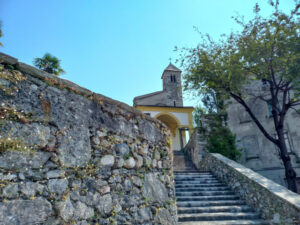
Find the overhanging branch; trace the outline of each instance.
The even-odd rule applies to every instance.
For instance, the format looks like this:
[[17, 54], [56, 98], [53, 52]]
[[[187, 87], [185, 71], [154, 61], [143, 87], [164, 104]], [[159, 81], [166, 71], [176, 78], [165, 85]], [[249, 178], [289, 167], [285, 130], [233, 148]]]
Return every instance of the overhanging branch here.
[[239, 103], [244, 107], [249, 114], [250, 116], [261, 131], [267, 139], [268, 139], [275, 144], [278, 145], [278, 140], [274, 138], [269, 134], [258, 120], [244, 100], [239, 96], [231, 92], [230, 91], [230, 96], [232, 97]]

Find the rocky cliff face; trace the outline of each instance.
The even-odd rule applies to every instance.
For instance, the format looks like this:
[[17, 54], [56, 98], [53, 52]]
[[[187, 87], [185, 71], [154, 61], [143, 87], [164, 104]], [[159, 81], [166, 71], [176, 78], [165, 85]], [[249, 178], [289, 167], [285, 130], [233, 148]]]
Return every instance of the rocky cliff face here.
[[12, 57], [0, 53], [0, 202], [0, 224], [143, 224], [176, 224], [176, 213], [171, 153], [168, 144], [168, 131], [164, 125], [159, 122], [124, 104], [82, 88], [66, 80], [60, 79], [22, 63]]

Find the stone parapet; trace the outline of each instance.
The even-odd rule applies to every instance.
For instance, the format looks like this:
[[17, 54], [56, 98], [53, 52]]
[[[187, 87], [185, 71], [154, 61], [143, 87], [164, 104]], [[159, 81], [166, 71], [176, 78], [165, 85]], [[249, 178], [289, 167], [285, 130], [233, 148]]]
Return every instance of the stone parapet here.
[[0, 52], [0, 200], [0, 224], [81, 224], [177, 224], [174, 184], [172, 166], [172, 153], [169, 147], [169, 132], [165, 125], [158, 121], [125, 104], [92, 92], [69, 81], [57, 77], [20, 62], [12, 57]]
[[297, 194], [290, 191], [286, 188], [262, 176], [250, 169], [217, 153], [209, 153], [205, 150], [204, 145], [200, 145], [203, 141], [199, 132], [195, 132], [189, 142], [185, 149], [186, 154], [191, 158], [195, 166], [200, 170], [205, 170], [210, 171], [217, 177], [227, 184], [235, 193], [239, 194], [241, 198], [245, 200], [247, 204], [251, 206], [259, 212], [263, 219], [267, 220], [271, 224], [280, 224], [293, 225], [300, 224], [300, 195]]
[[186, 155], [190, 158], [194, 165], [197, 169], [200, 169], [200, 163], [202, 159], [207, 153], [206, 149], [205, 151], [205, 146], [206, 142], [205, 141], [202, 137], [200, 133], [199, 128], [195, 128], [193, 133], [190, 138], [189, 141], [183, 150]]
[[239, 194], [245, 201], [259, 212], [260, 212], [263, 218], [269, 220], [273, 224], [300, 224], [300, 196], [297, 194], [290, 191], [286, 188], [260, 175], [252, 170], [245, 167], [217, 153], [212, 154], [210, 153], [205, 156], [200, 163], [202, 169], [209, 170], [213, 172], [217, 177], [229, 185], [229, 186], [234, 192]]

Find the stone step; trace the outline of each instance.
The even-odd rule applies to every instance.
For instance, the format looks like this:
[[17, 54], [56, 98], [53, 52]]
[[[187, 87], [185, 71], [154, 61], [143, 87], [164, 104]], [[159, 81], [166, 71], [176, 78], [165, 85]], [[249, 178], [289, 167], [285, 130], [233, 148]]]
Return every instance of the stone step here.
[[183, 222], [179, 222], [179, 225], [267, 225], [271, 224], [267, 222], [262, 220], [257, 219], [255, 220], [229, 220], [211, 221], [195, 221]]
[[234, 192], [230, 191], [200, 191], [202, 192], [198, 191], [194, 192], [188, 191], [178, 191], [176, 188], [176, 196], [192, 196], [190, 197], [195, 196], [212, 196], [229, 195], [234, 195]]
[[200, 175], [202, 174], [193, 174], [195, 175], [191, 174], [179, 174], [181, 175], [175, 174], [174, 177], [177, 178], [201, 178], [199, 179], [208, 178], [217, 178], [213, 175], [209, 174]]
[[219, 181], [215, 179], [216, 180], [210, 180], [206, 179], [204, 180], [180, 180], [174, 182], [177, 184], [204, 184], [202, 183], [207, 184], [220, 183], [220, 181]]
[[206, 201], [202, 200], [204, 201], [177, 201], [177, 206], [180, 207], [201, 207], [218, 206], [234, 206], [245, 205], [245, 202], [241, 200], [222, 200]]
[[234, 195], [221, 195], [217, 196], [202, 196], [182, 197], [176, 197], [177, 201], [177, 202], [182, 201], [188, 201], [188, 202], [192, 201], [196, 202], [197, 201], [209, 201], [226, 200], [238, 200], [239, 198], [238, 196]]
[[175, 179], [175, 183], [180, 182], [195, 182], [193, 181], [205, 183], [208, 182], [221, 182], [218, 179], [214, 178], [175, 178], [174, 181]]
[[242, 205], [240, 206], [216, 206], [198, 207], [179, 207], [178, 210], [178, 214], [184, 214], [199, 213], [203, 213], [222, 212], [253, 212], [252, 208], [246, 205]]
[[218, 180], [213, 174], [207, 171], [182, 171], [184, 170], [175, 172], [175, 191], [176, 195], [179, 224], [184, 225], [184, 224], [189, 225], [226, 225], [233, 224], [231, 225], [244, 224], [268, 224], [261, 220], [258, 213], [257, 213], [242, 200], [223, 183]]
[[197, 173], [201, 174], [204, 173], [211, 174], [211, 172], [209, 171], [193, 170], [174, 170], [173, 172], [176, 174], [187, 173], [194, 174], [192, 173]]
[[175, 188], [196, 188], [211, 187], [228, 187], [226, 186], [222, 183], [218, 182], [220, 183], [213, 183], [197, 184], [186, 184], [184, 183], [180, 184], [176, 184], [175, 182]]
[[175, 174], [175, 177], [201, 177], [199, 178], [204, 177], [216, 177], [214, 175], [210, 174], [200, 174], [197, 173], [193, 174]]
[[179, 214], [178, 217], [178, 221], [208, 221], [227, 220], [236, 220], [245, 219], [250, 220], [255, 219], [259, 219], [259, 214], [254, 212], [233, 212], [235, 213], [227, 212], [219, 212], [215, 213], [209, 213], [189, 214]]
[[190, 187], [176, 188], [176, 192], [194, 192], [199, 191], [197, 192], [208, 191], [229, 191], [230, 189], [228, 187], [224, 186], [217, 187], [213, 186], [211, 187], [199, 187], [193, 188], [195, 187]]

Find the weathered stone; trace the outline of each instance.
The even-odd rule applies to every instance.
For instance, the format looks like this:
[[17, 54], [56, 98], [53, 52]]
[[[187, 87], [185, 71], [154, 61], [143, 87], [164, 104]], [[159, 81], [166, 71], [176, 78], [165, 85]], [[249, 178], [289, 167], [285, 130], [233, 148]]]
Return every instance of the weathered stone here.
[[101, 196], [99, 202], [100, 203], [96, 206], [101, 215], [105, 215], [109, 214], [112, 210], [113, 205], [112, 202], [112, 198], [110, 194], [106, 194], [108, 195]]
[[22, 193], [26, 196], [28, 197], [35, 196], [37, 192], [42, 193], [44, 188], [44, 186], [40, 184], [32, 182], [28, 182], [30, 181], [23, 183], [21, 186], [21, 193]]
[[25, 179], [24, 172], [23, 174], [22, 172], [18, 174], [19, 179], [21, 180], [25, 180], [26, 178]]
[[19, 188], [17, 183], [14, 183], [6, 185], [3, 189], [3, 194], [2, 192], [3, 197], [8, 198], [16, 198], [18, 195]]
[[169, 211], [168, 210], [163, 208], [164, 209], [160, 209], [155, 218], [155, 222], [158, 224], [171, 225], [177, 224], [176, 223], [174, 219], [171, 215]]
[[[82, 195], [81, 197], [79, 191], [75, 190], [77, 191], [71, 191], [70, 194], [70, 199], [76, 201], [80, 200], [84, 197]], [[89, 191], [87, 194], [91, 194]]]
[[11, 122], [13, 123], [7, 123], [2, 130], [4, 132], [4, 136], [5, 136], [9, 135], [12, 139], [21, 139], [30, 146], [37, 146], [42, 148], [46, 146], [50, 137], [50, 131], [49, 127], [41, 125], [36, 123], [30, 124], [26, 124], [15, 122]]
[[130, 191], [131, 190], [133, 185], [132, 186], [132, 182], [128, 179], [125, 179], [124, 184], [124, 190], [126, 191]]
[[153, 159], [151, 165], [154, 169], [155, 167], [156, 169], [157, 163], [156, 159]]
[[128, 158], [130, 159], [125, 160], [123, 167], [128, 168], [126, 169], [131, 169], [135, 167], [136, 163], [133, 157]]
[[0, 176], [0, 180], [7, 181], [16, 180], [17, 176], [16, 174], [12, 174], [10, 173], [5, 175], [1, 173]]
[[44, 175], [43, 171], [39, 170], [35, 170], [29, 169], [27, 171], [26, 169], [24, 173], [26, 177], [26, 178], [31, 180], [34, 181], [38, 181], [44, 179]]
[[71, 187], [76, 189], [80, 188], [81, 184], [81, 180], [79, 179], [74, 179], [73, 181], [72, 179]]
[[158, 150], [157, 150], [154, 152], [154, 156], [157, 161], [161, 159], [161, 156]]
[[60, 202], [57, 203], [56, 207], [60, 216], [67, 222], [74, 217], [74, 208], [71, 201], [69, 197], [64, 201]]
[[[94, 206], [98, 205], [98, 204], [100, 201], [100, 197], [101, 197], [99, 193], [95, 193], [89, 192], [85, 195], [87, 196], [81, 196], [79, 197], [80, 201], [81, 201], [90, 206]], [[78, 200], [77, 198], [76, 200]]]
[[60, 160], [63, 165], [70, 166], [81, 166], [88, 162], [90, 160], [91, 154], [91, 148], [90, 144], [89, 131], [86, 127], [81, 127], [79, 130], [77, 127], [73, 127], [68, 129], [66, 135], [62, 135], [57, 138], [58, 142], [58, 146], [57, 150], [59, 157]]
[[143, 156], [146, 156], [148, 152], [148, 147], [143, 147], [145, 148], [138, 148], [138, 153]]
[[115, 146], [116, 152], [118, 156], [122, 157], [129, 153], [130, 150], [127, 144], [125, 143], [121, 143], [123, 144], [119, 144]]
[[62, 222], [58, 219], [52, 216], [53, 217], [50, 217], [46, 220], [44, 225], [60, 225], [61, 223]]
[[143, 192], [144, 197], [150, 198], [152, 201], [161, 203], [166, 201], [169, 199], [168, 196], [168, 192], [166, 188], [157, 178], [154, 173], [149, 173], [151, 174], [146, 174], [144, 183]]
[[65, 171], [59, 170], [50, 170], [52, 171], [48, 171], [46, 174], [46, 178], [49, 179], [54, 178], [58, 178], [63, 177], [65, 173], [63, 172]]
[[58, 167], [58, 165], [51, 161], [49, 161], [45, 164], [44, 168], [51, 169], [57, 169]]
[[141, 127], [140, 131], [144, 134], [145, 138], [149, 140], [150, 141], [155, 141], [157, 133], [156, 133], [155, 129], [155, 125], [154, 125], [151, 123], [147, 121], [145, 121]]
[[33, 154], [19, 152], [9, 151], [7, 152], [6, 152], [0, 156], [0, 168], [7, 169], [12, 169], [25, 170], [31, 168], [41, 168], [50, 157], [51, 155], [50, 153], [42, 152], [37, 152]]
[[85, 221], [80, 221], [75, 224], [77, 225], [89, 225], [89, 223], [88, 222], [84, 220]]
[[98, 222], [99, 224], [104, 225], [109, 225], [112, 223], [108, 220], [110, 219], [106, 219], [100, 218]]
[[79, 201], [78, 200], [75, 204], [74, 210], [75, 216], [74, 214], [75, 219], [87, 219], [94, 216], [94, 210], [91, 208], [87, 206], [83, 203]]
[[142, 187], [143, 186], [143, 182], [142, 181], [139, 177], [135, 176], [132, 176], [132, 180], [133, 184], [139, 187]]
[[105, 167], [112, 167], [114, 165], [115, 159], [113, 155], [106, 155], [102, 157], [100, 161], [100, 164]]
[[152, 162], [152, 160], [149, 156], [145, 156], [147, 157], [144, 157], [144, 162], [146, 166], [146, 167], [150, 167]]
[[4, 203], [0, 203], [0, 224], [7, 225], [19, 225], [38, 224], [42, 224], [47, 218], [53, 214], [52, 206], [48, 201], [39, 197], [33, 200], [16, 200], [8, 201]]
[[136, 157], [136, 168], [141, 168], [143, 165], [143, 157], [142, 157], [138, 155]]
[[68, 182], [67, 179], [52, 179], [48, 181], [48, 188], [50, 192], [52, 192], [56, 193], [61, 194], [66, 190], [68, 186]]
[[157, 168], [161, 169], [162, 167], [162, 161], [158, 161], [157, 164]]
[[137, 221], [142, 224], [146, 224], [144, 223], [147, 222], [151, 220], [151, 214], [152, 216], [150, 208], [146, 207], [148, 208], [142, 208], [138, 210], [138, 216]]
[[102, 187], [99, 189], [100, 194], [103, 195], [109, 193], [110, 193], [110, 186], [108, 185], [106, 185]]
[[124, 159], [123, 158], [119, 158], [117, 163], [117, 167], [120, 168], [122, 168], [124, 164]]
[[99, 129], [96, 133], [97, 136], [99, 137], [103, 137], [107, 136], [107, 132], [105, 131], [99, 131]]
[[92, 143], [96, 145], [100, 145], [100, 139], [97, 137], [93, 137], [92, 139]]

